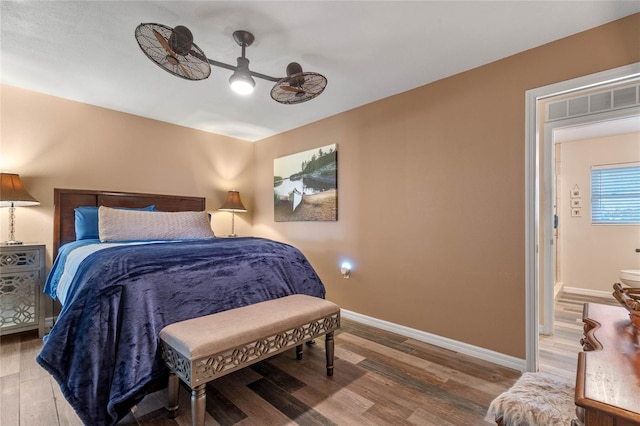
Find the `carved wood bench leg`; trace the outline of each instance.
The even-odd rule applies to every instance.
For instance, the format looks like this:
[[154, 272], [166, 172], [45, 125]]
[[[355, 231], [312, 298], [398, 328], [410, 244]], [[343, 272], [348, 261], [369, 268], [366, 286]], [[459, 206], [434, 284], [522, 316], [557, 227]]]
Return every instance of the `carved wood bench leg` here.
[[168, 400], [168, 407], [169, 413], [168, 417], [172, 419], [177, 417], [177, 413], [179, 405], [178, 400], [179, 383], [179, 379], [175, 372], [171, 371], [169, 377], [167, 392]]
[[302, 360], [303, 356], [303, 345], [301, 344], [296, 346], [296, 359], [298, 360]]
[[206, 384], [202, 384], [192, 389], [191, 396], [191, 404], [192, 426], [204, 426], [205, 422], [206, 391]]
[[332, 331], [327, 333], [325, 337], [326, 366], [327, 372], [327, 376], [333, 376], [334, 368], [334, 332]]

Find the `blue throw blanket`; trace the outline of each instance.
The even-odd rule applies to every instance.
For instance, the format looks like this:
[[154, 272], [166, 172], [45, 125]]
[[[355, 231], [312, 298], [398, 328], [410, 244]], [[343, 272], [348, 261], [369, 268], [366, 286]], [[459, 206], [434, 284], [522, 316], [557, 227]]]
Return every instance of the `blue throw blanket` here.
[[159, 352], [159, 331], [168, 324], [293, 294], [304, 294], [324, 298], [324, 286], [304, 255], [293, 246], [264, 239], [252, 238], [212, 239], [113, 247], [94, 253], [80, 264], [63, 308], [37, 359], [38, 363], [54, 376], [66, 398], [87, 425], [112, 425], [125, 415], [130, 407], [144, 396], [146, 386], [167, 374]]

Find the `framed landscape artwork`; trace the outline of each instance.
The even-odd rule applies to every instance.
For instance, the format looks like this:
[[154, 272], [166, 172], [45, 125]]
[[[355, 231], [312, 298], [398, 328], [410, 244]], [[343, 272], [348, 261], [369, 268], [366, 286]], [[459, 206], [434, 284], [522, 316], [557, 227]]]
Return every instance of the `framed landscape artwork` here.
[[322, 147], [275, 159], [274, 164], [274, 218], [276, 222], [297, 221], [337, 221], [338, 204], [337, 189], [337, 152], [336, 143]]

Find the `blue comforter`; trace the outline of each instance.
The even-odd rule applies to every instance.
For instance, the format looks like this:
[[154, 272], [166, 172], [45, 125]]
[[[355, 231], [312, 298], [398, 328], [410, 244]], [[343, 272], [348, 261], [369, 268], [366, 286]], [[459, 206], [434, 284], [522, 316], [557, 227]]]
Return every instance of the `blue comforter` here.
[[168, 324], [262, 301], [299, 293], [320, 297], [325, 295], [324, 286], [304, 255], [294, 247], [269, 240], [254, 238], [197, 240], [113, 247], [96, 252], [81, 263], [72, 282], [66, 302], [37, 359], [40, 365], [53, 375], [60, 385], [62, 392], [84, 422], [93, 425], [113, 425], [124, 415], [131, 406], [142, 398], [148, 385], [167, 374], [159, 352], [159, 331]]

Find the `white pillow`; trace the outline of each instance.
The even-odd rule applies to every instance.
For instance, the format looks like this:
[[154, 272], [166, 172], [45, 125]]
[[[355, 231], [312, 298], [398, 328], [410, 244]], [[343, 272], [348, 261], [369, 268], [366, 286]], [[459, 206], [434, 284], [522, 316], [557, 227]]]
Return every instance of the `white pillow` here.
[[209, 223], [207, 211], [167, 212], [132, 210], [124, 210], [100, 206], [98, 212], [99, 237], [102, 242], [115, 241], [140, 240], [194, 239], [199, 238], [213, 238], [214, 234]]

